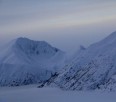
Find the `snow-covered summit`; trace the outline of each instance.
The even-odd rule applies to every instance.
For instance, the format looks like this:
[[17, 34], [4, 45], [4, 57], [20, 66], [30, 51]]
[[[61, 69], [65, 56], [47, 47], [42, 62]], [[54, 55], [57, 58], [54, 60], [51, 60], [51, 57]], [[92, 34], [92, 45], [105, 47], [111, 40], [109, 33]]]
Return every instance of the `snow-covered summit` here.
[[27, 38], [19, 38], [14, 40], [13, 40], [3, 48], [0, 52], [0, 85], [19, 85], [35, 83], [47, 80], [54, 72], [64, 66], [65, 62], [65, 53], [60, 50], [56, 48], [51, 46], [51, 45], [44, 41], [34, 41]]
[[60, 50], [58, 49], [53, 47], [46, 42], [44, 41], [35, 41], [25, 38], [19, 38], [17, 39], [16, 39], [15, 43], [15, 47], [17, 47], [19, 51], [20, 50], [21, 50], [25, 52], [25, 54], [29, 55], [33, 54], [37, 55], [44, 54], [51, 54], [49, 55], [54, 54]]
[[[24, 62], [26, 64], [25, 62], [29, 63], [29, 64], [36, 60], [37, 62], [37, 60], [41, 60], [41, 62], [44, 58], [45, 60], [54, 56], [57, 52], [61, 52], [64, 53], [58, 49], [53, 47], [46, 42], [44, 41], [34, 41], [27, 38], [18, 38], [12, 41], [6, 46], [5, 45], [4, 49], [1, 50], [0, 57], [0, 62], [8, 63], [10, 64], [14, 64], [14, 61], [16, 65], [17, 64], [20, 62], [20, 64]], [[15, 58], [15, 62], [14, 60]]]

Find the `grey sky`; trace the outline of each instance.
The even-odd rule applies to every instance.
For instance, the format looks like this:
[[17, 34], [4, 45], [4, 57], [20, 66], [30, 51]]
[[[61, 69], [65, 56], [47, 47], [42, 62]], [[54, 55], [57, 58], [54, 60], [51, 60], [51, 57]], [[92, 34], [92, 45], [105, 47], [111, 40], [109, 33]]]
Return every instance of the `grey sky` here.
[[87, 46], [92, 43], [100, 40], [105, 37], [112, 32], [116, 30], [116, 0], [0, 0], [0, 42], [2, 46], [3, 42], [7, 42], [18, 37], [27, 37], [31, 39], [38, 40], [44, 40], [50, 43], [54, 46], [59, 48], [65, 51], [71, 52], [77, 49], [80, 44], [83, 45]]

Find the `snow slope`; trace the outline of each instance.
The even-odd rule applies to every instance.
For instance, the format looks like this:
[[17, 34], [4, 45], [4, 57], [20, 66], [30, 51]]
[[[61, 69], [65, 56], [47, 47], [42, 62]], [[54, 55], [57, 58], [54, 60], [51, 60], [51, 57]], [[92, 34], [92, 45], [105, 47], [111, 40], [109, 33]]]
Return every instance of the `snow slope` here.
[[73, 61], [70, 62], [70, 64], [66, 65], [58, 76], [53, 80], [50, 83], [51, 86], [57, 86], [63, 89], [68, 90], [96, 90], [100, 89], [105, 90], [109, 90], [111, 91], [116, 90], [116, 32], [114, 32], [106, 38], [101, 41], [97, 43], [93, 44], [86, 49], [84, 49], [80, 50], [76, 56]]
[[32, 86], [33, 85], [29, 86], [13, 87], [6, 87], [0, 88], [0, 102], [115, 102], [116, 100], [116, 93], [110, 93], [112, 92], [108, 93], [104, 92], [105, 93], [97, 92], [86, 92], [70, 91], [63, 91], [59, 89], [55, 88], [45, 88], [39, 89], [35, 87], [37, 85]]
[[44, 81], [48, 79], [52, 76], [51, 75], [65, 65], [65, 53], [58, 49], [53, 47], [46, 42], [44, 41], [35, 41], [25, 38], [19, 38], [12, 41], [3, 48], [0, 51], [0, 86], [4, 86], [6, 85], [10, 86], [14, 86], [26, 84], [30, 84]]

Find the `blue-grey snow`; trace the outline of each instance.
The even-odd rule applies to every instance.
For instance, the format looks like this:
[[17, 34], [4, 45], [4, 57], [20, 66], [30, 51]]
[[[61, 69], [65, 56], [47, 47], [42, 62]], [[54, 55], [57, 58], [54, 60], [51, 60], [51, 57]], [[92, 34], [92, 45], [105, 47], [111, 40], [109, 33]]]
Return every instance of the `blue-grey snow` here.
[[116, 89], [116, 32], [114, 32], [101, 41], [91, 45], [87, 48], [85, 48], [81, 46], [80, 50], [77, 52], [73, 60], [62, 69], [63, 70], [58, 73], [60, 74], [56, 76], [47, 82], [45, 86], [48, 85], [54, 87], [52, 86], [58, 87], [64, 90], [80, 90], [78, 91], [87, 90], [102, 90], [115, 91]]
[[22, 37], [11, 41], [11, 42], [3, 47], [0, 51], [0, 86], [15, 86], [32, 84], [39, 83], [47, 80], [58, 70], [64, 66], [65, 60], [65, 53], [62, 51], [56, 48], [51, 46], [51, 45], [44, 41], [34, 41], [26, 38], [22, 38]]
[[116, 93], [114, 92], [109, 92], [111, 93], [105, 92], [86, 92], [70, 91], [64, 91], [57, 88], [47, 88], [49, 87], [39, 89], [38, 90], [37, 85], [30, 85], [28, 86], [12, 87], [1, 87], [0, 90], [0, 102], [115, 102], [116, 100]]
[[38, 87], [40, 88], [44, 86], [58, 87], [64, 90], [76, 90], [80, 91], [85, 90], [102, 90], [115, 91], [116, 89], [116, 32], [114, 32], [101, 41], [91, 45], [87, 48], [80, 46], [80, 50], [70, 59], [72, 60], [67, 61], [66, 53], [65, 53], [57, 48], [53, 47], [46, 42], [44, 41], [36, 41], [30, 40], [26, 38], [19, 38], [15, 40], [14, 40], [2, 49], [0, 51], [0, 85], [3, 86], [17, 86], [22, 85], [35, 84], [39, 83]]

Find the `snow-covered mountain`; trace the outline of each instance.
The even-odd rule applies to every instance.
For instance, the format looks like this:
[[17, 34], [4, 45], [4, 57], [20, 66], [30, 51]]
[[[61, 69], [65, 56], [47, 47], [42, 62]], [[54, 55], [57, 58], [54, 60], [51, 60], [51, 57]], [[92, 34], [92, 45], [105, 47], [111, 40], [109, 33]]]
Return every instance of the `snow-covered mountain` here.
[[36, 41], [30, 40], [26, 38], [19, 38], [12, 41], [0, 51], [0, 86], [6, 86], [4, 85], [12, 86], [29, 84], [41, 82], [47, 80], [51, 77], [51, 75], [64, 66], [65, 62], [65, 53], [58, 49], [53, 47], [46, 42], [44, 41]]
[[81, 48], [78, 52], [75, 58], [67, 65], [66, 65], [60, 73], [59, 75], [55, 76], [53, 77], [55, 78], [50, 78], [50, 80], [47, 84], [47, 85], [49, 84], [52, 86], [57, 86], [63, 89], [70, 90], [92, 90], [101, 89], [116, 90], [116, 32], [113, 33], [101, 41], [97, 43], [93, 44], [87, 48], [86, 49], [82, 47]]

